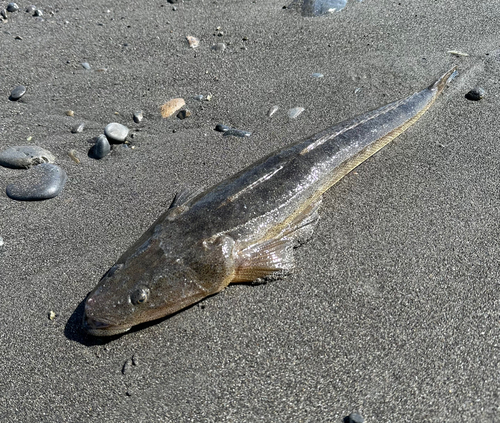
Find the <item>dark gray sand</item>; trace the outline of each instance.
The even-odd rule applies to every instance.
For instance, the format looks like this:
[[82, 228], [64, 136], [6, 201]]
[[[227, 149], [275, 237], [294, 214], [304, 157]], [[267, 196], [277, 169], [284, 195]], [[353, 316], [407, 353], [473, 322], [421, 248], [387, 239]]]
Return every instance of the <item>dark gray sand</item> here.
[[[50, 150], [69, 177], [62, 195], [43, 202], [16, 202], [6, 197], [4, 189], [25, 170], [0, 168], [0, 236], [5, 244], [0, 247], [0, 369], [0, 420], [12, 422], [58, 421], [267, 422], [337, 422], [356, 411], [368, 422], [500, 422], [499, 182], [500, 178], [500, 57], [498, 29], [499, 1], [350, 1], [342, 12], [319, 18], [306, 18], [284, 7], [286, 0], [185, 0], [173, 5], [164, 0], [146, 2], [72, 1], [53, 3], [44, 0], [35, 4], [43, 13], [43, 22], [25, 11], [27, 3], [0, 25], [0, 148], [31, 143]], [[461, 74], [427, 114], [414, 126], [326, 193], [314, 239], [296, 251], [297, 270], [287, 279], [257, 286], [238, 285], [160, 322], [111, 340], [91, 339], [80, 332], [83, 300], [102, 275], [168, 205], [179, 188], [214, 184], [273, 150], [333, 124], [422, 89], [456, 63]], [[130, 127], [134, 149], [118, 148], [100, 161], [87, 156], [91, 143], [111, 121]], [[159, 106], [175, 97], [185, 98], [191, 117], [161, 119]], [[213, 129], [219, 123], [253, 132], [249, 138], [226, 137]], [[467, 101], [465, 93], [481, 86], [487, 93], [481, 101]], [[27, 86], [27, 93], [15, 103], [8, 96], [17, 85]], [[296, 120], [287, 119], [288, 109], [306, 107]], [[188, 47], [188, 34], [201, 40], [196, 50]], [[136, 125], [131, 116], [143, 109], [144, 120]], [[70, 133], [74, 125], [84, 122], [83, 133]], [[79, 165], [67, 155], [72, 148], [79, 154]], [[210, 102], [193, 100], [199, 94], [213, 96]], [[223, 52], [210, 49], [222, 41], [228, 46]], [[467, 58], [450, 55], [449, 49], [470, 54]], [[272, 105], [281, 107], [270, 119], [266, 114]]]

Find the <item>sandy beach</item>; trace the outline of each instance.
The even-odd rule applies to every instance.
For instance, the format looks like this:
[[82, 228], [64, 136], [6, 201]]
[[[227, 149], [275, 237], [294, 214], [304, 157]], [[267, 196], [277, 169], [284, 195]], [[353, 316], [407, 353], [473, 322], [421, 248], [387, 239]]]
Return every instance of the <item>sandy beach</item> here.
[[[25, 10], [31, 3], [17, 2], [19, 9], [0, 22], [0, 151], [12, 146], [33, 145], [49, 150], [68, 177], [61, 195], [45, 201], [14, 201], [4, 190], [28, 170], [0, 167], [0, 271], [3, 293], [0, 297], [0, 421], [11, 422], [340, 422], [351, 413], [359, 413], [366, 422], [500, 422], [500, 245], [500, 162], [499, 133], [500, 43], [498, 33], [500, 2], [351, 0], [342, 11], [307, 18], [288, 0], [195, 0], [136, 2], [126, 1], [46, 2], [35, 3], [43, 16]], [[84, 298], [117, 259], [169, 205], [177, 191], [214, 185], [275, 150], [335, 124], [425, 88], [456, 63], [460, 74], [416, 124], [325, 193], [313, 239], [295, 251], [296, 270], [284, 279], [258, 285], [237, 284], [174, 315], [111, 339], [90, 337], [81, 328]], [[99, 161], [89, 156], [88, 151], [109, 122], [121, 123], [130, 129], [126, 145], [114, 144], [111, 153]], [[162, 118], [159, 107], [174, 98], [183, 98], [191, 116]], [[213, 129], [219, 124], [251, 132], [249, 137], [224, 136]], [[479, 102], [466, 99], [466, 93], [480, 86], [486, 94]], [[27, 91], [17, 102], [9, 99], [12, 90], [22, 84]], [[296, 119], [286, 115], [294, 106], [306, 109]], [[136, 124], [132, 113], [142, 110], [145, 119]], [[191, 48], [186, 36], [197, 37], [200, 46]], [[75, 149], [79, 164], [67, 154]], [[84, 131], [71, 133], [82, 122]], [[280, 108], [269, 118], [272, 105]]]

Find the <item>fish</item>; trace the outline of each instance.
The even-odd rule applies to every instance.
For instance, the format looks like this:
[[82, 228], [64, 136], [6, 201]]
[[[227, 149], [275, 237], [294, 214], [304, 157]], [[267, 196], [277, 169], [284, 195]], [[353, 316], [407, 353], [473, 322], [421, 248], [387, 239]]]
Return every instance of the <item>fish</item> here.
[[177, 312], [225, 289], [229, 284], [279, 279], [294, 269], [294, 249], [310, 238], [319, 219], [319, 210], [324, 193], [347, 174], [415, 123], [428, 109], [457, 73], [455, 65], [429, 87], [407, 97], [333, 126], [308, 138], [289, 145], [267, 156], [227, 179], [206, 190], [182, 191], [175, 196], [170, 206], [104, 275], [84, 301], [83, 327], [88, 334], [101, 337], [122, 334], [139, 324], [156, 320]]

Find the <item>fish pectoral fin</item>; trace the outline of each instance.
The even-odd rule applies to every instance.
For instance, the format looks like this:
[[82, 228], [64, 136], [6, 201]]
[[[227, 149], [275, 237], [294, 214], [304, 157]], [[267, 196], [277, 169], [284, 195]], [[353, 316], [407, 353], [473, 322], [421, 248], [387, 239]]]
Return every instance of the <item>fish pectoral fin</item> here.
[[293, 241], [287, 238], [274, 239], [253, 245], [242, 250], [238, 254], [238, 258], [236, 262], [236, 269], [231, 283], [248, 282], [252, 282], [262, 278], [270, 278], [283, 276], [291, 271], [294, 267], [293, 248]]
[[205, 190], [202, 187], [194, 189], [190, 188], [185, 188], [176, 193], [174, 198], [172, 202], [169, 207], [169, 210], [180, 206], [184, 206], [197, 196]]

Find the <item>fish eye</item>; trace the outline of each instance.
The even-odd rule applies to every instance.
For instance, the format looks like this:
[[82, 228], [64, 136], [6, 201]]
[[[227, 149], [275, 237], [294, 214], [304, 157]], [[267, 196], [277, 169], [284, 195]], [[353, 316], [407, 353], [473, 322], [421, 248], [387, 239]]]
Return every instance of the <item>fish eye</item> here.
[[130, 297], [132, 304], [136, 305], [145, 303], [148, 300], [149, 296], [149, 289], [146, 287], [141, 287], [132, 293]]

